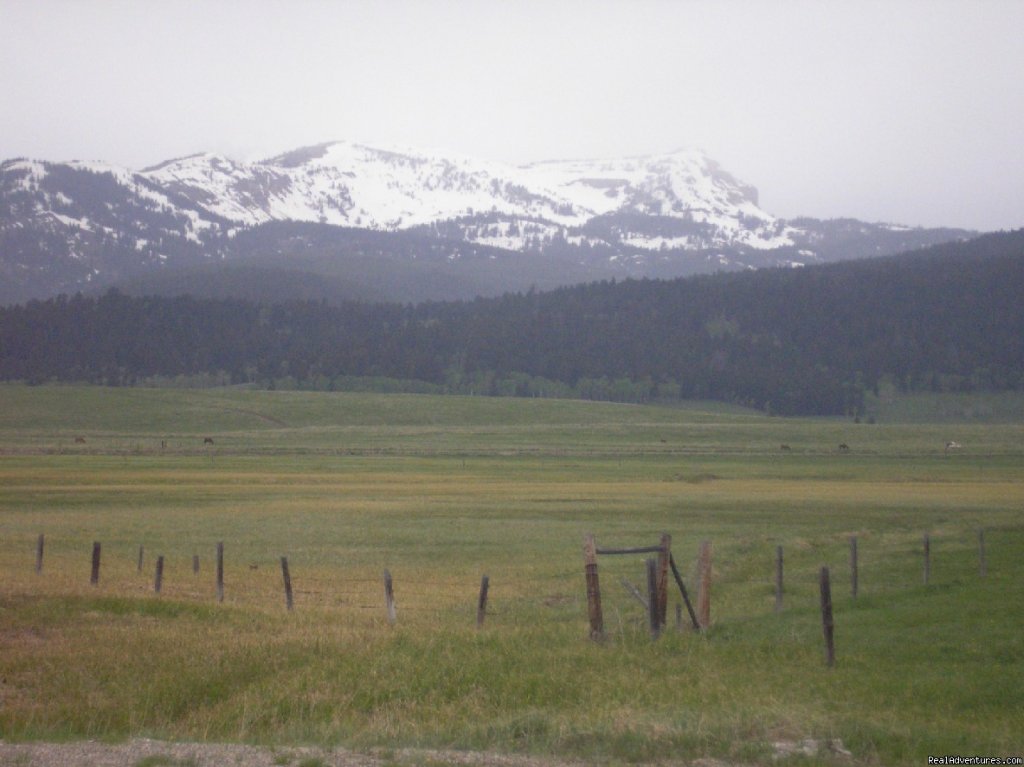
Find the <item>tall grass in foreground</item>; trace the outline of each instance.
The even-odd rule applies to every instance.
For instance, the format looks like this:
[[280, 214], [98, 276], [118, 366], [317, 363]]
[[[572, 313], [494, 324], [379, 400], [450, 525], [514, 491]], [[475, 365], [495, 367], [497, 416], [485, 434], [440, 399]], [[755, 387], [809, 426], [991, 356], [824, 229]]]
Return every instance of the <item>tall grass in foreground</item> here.
[[[1024, 730], [1024, 465], [1020, 426], [970, 427], [962, 454], [946, 455], [939, 439], [950, 427], [886, 427], [577, 403], [557, 411], [546, 404], [465, 401], [465, 409], [429, 396], [388, 403], [362, 396], [217, 397], [178, 392], [145, 398], [83, 389], [93, 414], [80, 416], [86, 444], [55, 449], [57, 420], [25, 390], [16, 391], [27, 411], [0, 416], [0, 436], [10, 454], [0, 456], [0, 730], [3, 739], [128, 737], [503, 749], [619, 761], [713, 757], [770, 763], [772, 741], [839, 737], [860, 764], [922, 764], [930, 754], [1020, 754]], [[673, 534], [673, 551], [691, 588], [699, 540], [714, 541], [713, 626], [705, 636], [669, 631], [656, 643], [647, 636], [644, 612], [620, 583], [642, 583], [642, 556], [600, 559], [608, 642], [588, 642], [581, 537], [593, 531], [601, 545], [651, 545], [663, 530]], [[838, 664], [825, 668], [817, 603], [817, 570], [832, 566]], [[198, 414], [176, 438], [192, 447], [160, 449], [169, 406]], [[774, 614], [773, 561], [778, 544], [786, 553], [785, 610]], [[226, 601], [215, 602], [212, 558], [216, 541], [225, 541]], [[474, 629], [477, 588], [484, 572], [491, 576], [490, 608], [483, 630]], [[381, 578], [384, 567], [394, 573], [399, 623], [387, 623]], [[860, 597], [849, 597], [848, 536], [859, 537]], [[193, 446], [207, 427], [246, 419], [245, 430], [217, 434], [214, 450]], [[296, 610], [286, 612], [278, 559], [289, 556]], [[100, 584], [89, 586], [89, 557], [93, 540], [104, 543]], [[932, 583], [922, 584], [921, 536], [932, 537]], [[987, 529], [988, 577], [978, 577], [977, 533]], [[153, 561], [166, 557], [163, 594], [153, 594]], [[43, 573], [33, 572], [36, 536], [47, 534]], [[337, 455], [330, 446], [341, 436], [369, 452]], [[853, 446], [848, 456], [834, 452], [840, 438]], [[146, 547], [143, 572], [137, 572], [138, 546]], [[96, 428], [105, 412], [117, 428]], [[437, 452], [433, 438], [453, 447]]]
[[[534, 625], [491, 625], [479, 632], [464, 626], [402, 619], [394, 630], [383, 623], [351, 628], [318, 610], [287, 614], [136, 597], [5, 597], [5, 704], [0, 721], [5, 738], [115, 738], [141, 734], [163, 738], [430, 746], [509, 749], [631, 761], [709, 755], [748, 759], [766, 758], [773, 739], [840, 738], [863, 762], [911, 763], [935, 753], [1020, 753], [1022, 725], [1021, 662], [1024, 656], [1019, 627], [1001, 617], [1000, 606], [1021, 604], [1020, 577], [1015, 576], [863, 598], [855, 605], [837, 598], [838, 667], [828, 671], [822, 662], [817, 614], [806, 605], [719, 624], [705, 636], [669, 633], [652, 643], [640, 623], [625, 614], [604, 646], [584, 640], [581, 621], [535, 620]], [[1011, 562], [1000, 558], [992, 567], [1005, 569]]]

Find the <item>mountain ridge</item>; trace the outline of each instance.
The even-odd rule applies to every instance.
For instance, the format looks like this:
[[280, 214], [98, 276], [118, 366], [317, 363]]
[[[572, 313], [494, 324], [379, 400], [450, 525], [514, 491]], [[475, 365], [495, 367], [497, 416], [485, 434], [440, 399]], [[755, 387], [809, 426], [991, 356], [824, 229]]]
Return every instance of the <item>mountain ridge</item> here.
[[[515, 259], [531, 252], [550, 262], [543, 267], [545, 286], [608, 277], [677, 276], [707, 271], [784, 266], [894, 253], [976, 234], [958, 229], [918, 229], [860, 222], [843, 225], [809, 219], [782, 220], [759, 208], [757, 188], [734, 177], [702, 151], [683, 149], [664, 154], [592, 160], [556, 160], [518, 166], [449, 154], [335, 141], [297, 148], [260, 161], [243, 162], [215, 153], [195, 153], [136, 171], [102, 162], [53, 163], [19, 158], [0, 162], [0, 301], [8, 302], [130, 281], [145, 283], [147, 276], [223, 261], [243, 261], [253, 253], [237, 243], [281, 236], [281, 223], [335, 226], [333, 242], [320, 244], [323, 265], [336, 255], [335, 271], [348, 269], [354, 229], [392, 234], [395, 243], [378, 248], [397, 282], [412, 260], [448, 248], [447, 264], [436, 260], [435, 278], [456, 270], [455, 264], [494, 260], [494, 277], [473, 280], [483, 295], [518, 289], [528, 277], [507, 278]], [[289, 251], [287, 240], [261, 244], [261, 251]], [[416, 298], [448, 298], [440, 278], [441, 291]]]

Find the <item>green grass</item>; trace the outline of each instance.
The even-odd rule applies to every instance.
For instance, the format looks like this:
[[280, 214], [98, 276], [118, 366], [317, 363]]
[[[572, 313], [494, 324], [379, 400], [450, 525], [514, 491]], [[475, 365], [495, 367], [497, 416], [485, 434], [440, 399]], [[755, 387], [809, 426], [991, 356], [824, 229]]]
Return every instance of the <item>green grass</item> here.
[[[194, 740], [499, 749], [617, 762], [715, 758], [770, 764], [773, 741], [840, 738], [859, 764], [922, 764], [930, 753], [1017, 755], [1024, 749], [1024, 578], [1024, 428], [1020, 423], [860, 424], [834, 420], [780, 419], [708, 404], [674, 409], [593, 403], [395, 395], [3, 387], [0, 392], [0, 733], [5, 740], [150, 737]], [[607, 643], [588, 642], [581, 545], [587, 531], [607, 546], [652, 545], [663, 530], [673, 534], [673, 552], [692, 590], [697, 544], [714, 541], [713, 626], [705, 636], [670, 631], [652, 643], [641, 610], [619, 581], [642, 582], [642, 556], [600, 558]], [[832, 567], [838, 664], [824, 667], [816, 579], [822, 564]], [[784, 612], [774, 613], [773, 564], [777, 545], [786, 551]], [[394, 574], [399, 623], [388, 626], [380, 575], [386, 567]], [[849, 597], [848, 537], [859, 536], [860, 597]], [[226, 548], [225, 602], [215, 601], [213, 554], [217, 540]], [[489, 610], [483, 630], [474, 629], [480, 576], [491, 577]], [[285, 611], [279, 559], [288, 555], [296, 610]], [[100, 584], [88, 585], [92, 541], [104, 544]], [[922, 584], [921, 536], [932, 536], [932, 583]], [[985, 527], [989, 576], [978, 577], [976, 531]], [[162, 595], [153, 594], [153, 563], [161, 553], [166, 561]], [[36, 537], [47, 535], [43, 573], [34, 573]], [[961, 441], [964, 450], [945, 455], [945, 439]], [[136, 571], [139, 545], [146, 547], [143, 571]]]
[[158, 754], [145, 757], [135, 762], [135, 767], [196, 767], [197, 763], [194, 759], [186, 759], [182, 760], [167, 756]]

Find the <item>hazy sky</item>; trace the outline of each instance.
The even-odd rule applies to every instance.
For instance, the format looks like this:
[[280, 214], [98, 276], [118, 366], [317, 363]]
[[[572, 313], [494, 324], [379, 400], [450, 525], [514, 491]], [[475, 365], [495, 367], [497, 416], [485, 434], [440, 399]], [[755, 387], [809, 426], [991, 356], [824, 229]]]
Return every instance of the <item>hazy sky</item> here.
[[245, 159], [333, 139], [434, 148], [508, 162], [657, 153], [690, 146], [703, 148], [733, 174], [759, 188], [762, 208], [776, 215], [844, 216], [930, 226], [945, 225], [987, 229], [1024, 227], [1024, 0], [744, 1], [571, 0], [355, 2], [184, 0], [0, 0], [0, 158], [97, 159], [138, 168], [199, 151], [214, 151]]

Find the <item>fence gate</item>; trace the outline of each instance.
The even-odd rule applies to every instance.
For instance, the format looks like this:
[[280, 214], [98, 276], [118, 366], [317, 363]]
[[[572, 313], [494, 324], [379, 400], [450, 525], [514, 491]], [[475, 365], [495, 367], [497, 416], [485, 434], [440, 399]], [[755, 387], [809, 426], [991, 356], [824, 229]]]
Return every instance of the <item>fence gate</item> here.
[[680, 591], [695, 630], [701, 629], [685, 586], [671, 553], [671, 535], [663, 533], [658, 545], [632, 548], [598, 548], [593, 534], [587, 534], [584, 539], [584, 557], [590, 631], [590, 638], [596, 641], [604, 640], [604, 632], [597, 555], [616, 555], [657, 554], [656, 558], [647, 559], [648, 597], [647, 601], [651, 635], [657, 637], [667, 624], [667, 612], [669, 584], [668, 575], [670, 569]]

